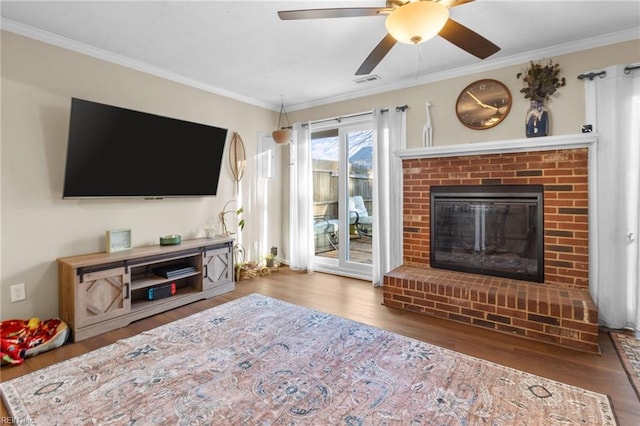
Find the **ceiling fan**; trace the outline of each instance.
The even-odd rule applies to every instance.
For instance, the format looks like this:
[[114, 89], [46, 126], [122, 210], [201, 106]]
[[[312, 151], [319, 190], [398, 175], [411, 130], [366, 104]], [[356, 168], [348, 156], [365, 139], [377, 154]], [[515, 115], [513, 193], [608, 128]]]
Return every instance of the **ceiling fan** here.
[[369, 75], [398, 41], [409, 44], [419, 44], [439, 35], [448, 41], [480, 59], [484, 59], [500, 50], [498, 46], [467, 27], [455, 21], [449, 17], [449, 9], [475, 0], [387, 0], [385, 7], [363, 7], [314, 9], [279, 11], [278, 14], [281, 20], [321, 19], [333, 18], [378, 16], [387, 15], [386, 26], [388, 33], [369, 55], [358, 69], [354, 75]]

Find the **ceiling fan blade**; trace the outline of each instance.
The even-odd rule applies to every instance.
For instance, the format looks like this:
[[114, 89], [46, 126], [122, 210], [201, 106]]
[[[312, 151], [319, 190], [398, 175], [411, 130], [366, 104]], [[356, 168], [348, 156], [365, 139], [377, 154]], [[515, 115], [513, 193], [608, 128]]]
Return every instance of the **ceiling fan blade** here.
[[498, 46], [467, 27], [449, 18], [445, 25], [439, 33], [439, 35], [451, 43], [473, 55], [481, 59], [484, 59], [501, 50]]
[[381, 41], [373, 50], [365, 60], [356, 72], [355, 75], [365, 75], [370, 74], [396, 43], [396, 39], [389, 34], [387, 34]]
[[458, 6], [475, 1], [476, 0], [440, 0], [439, 3], [449, 8], [455, 7]]
[[316, 9], [297, 10], [279, 11], [278, 14], [281, 20], [319, 19], [333, 18], [356, 17], [376, 16], [390, 13], [392, 9], [382, 7], [362, 7], [358, 8], [338, 8]]

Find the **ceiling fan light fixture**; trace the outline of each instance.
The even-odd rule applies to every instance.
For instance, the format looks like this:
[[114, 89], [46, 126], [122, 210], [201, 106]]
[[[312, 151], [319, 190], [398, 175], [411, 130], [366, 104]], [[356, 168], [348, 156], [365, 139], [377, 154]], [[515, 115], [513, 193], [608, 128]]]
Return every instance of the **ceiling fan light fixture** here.
[[387, 30], [397, 41], [408, 44], [418, 44], [426, 41], [436, 36], [445, 25], [449, 17], [449, 9], [445, 6], [439, 3], [432, 1], [417, 1], [404, 4], [393, 11], [386, 19], [385, 25]]

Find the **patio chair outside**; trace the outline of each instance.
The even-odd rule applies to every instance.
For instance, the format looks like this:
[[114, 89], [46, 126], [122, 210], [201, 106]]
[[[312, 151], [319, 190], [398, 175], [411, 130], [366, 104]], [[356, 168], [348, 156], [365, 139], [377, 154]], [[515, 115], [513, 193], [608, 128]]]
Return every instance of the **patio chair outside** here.
[[372, 237], [372, 227], [373, 217], [369, 215], [368, 211], [366, 207], [362, 196], [357, 195], [355, 196], [349, 197], [349, 209], [350, 213], [355, 213], [356, 215], [354, 226], [359, 235], [363, 235], [368, 237]]
[[[316, 254], [338, 249], [339, 239], [339, 220], [329, 215], [316, 215], [314, 218], [314, 245]], [[359, 215], [354, 211], [349, 211], [349, 222], [350, 226], [357, 227]]]

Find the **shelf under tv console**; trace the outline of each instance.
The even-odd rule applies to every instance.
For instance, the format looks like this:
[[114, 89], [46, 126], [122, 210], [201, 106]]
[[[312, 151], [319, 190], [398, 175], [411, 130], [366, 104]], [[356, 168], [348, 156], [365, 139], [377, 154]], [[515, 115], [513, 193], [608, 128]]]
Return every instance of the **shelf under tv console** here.
[[[136, 248], [123, 252], [89, 254], [58, 259], [59, 279], [59, 305], [61, 319], [66, 322], [72, 331], [74, 342], [125, 326], [136, 320], [153, 315], [199, 300], [213, 297], [235, 289], [233, 269], [233, 238], [213, 238], [188, 240], [174, 246], [153, 246]], [[167, 273], [162, 276], [157, 273], [160, 268]]]

